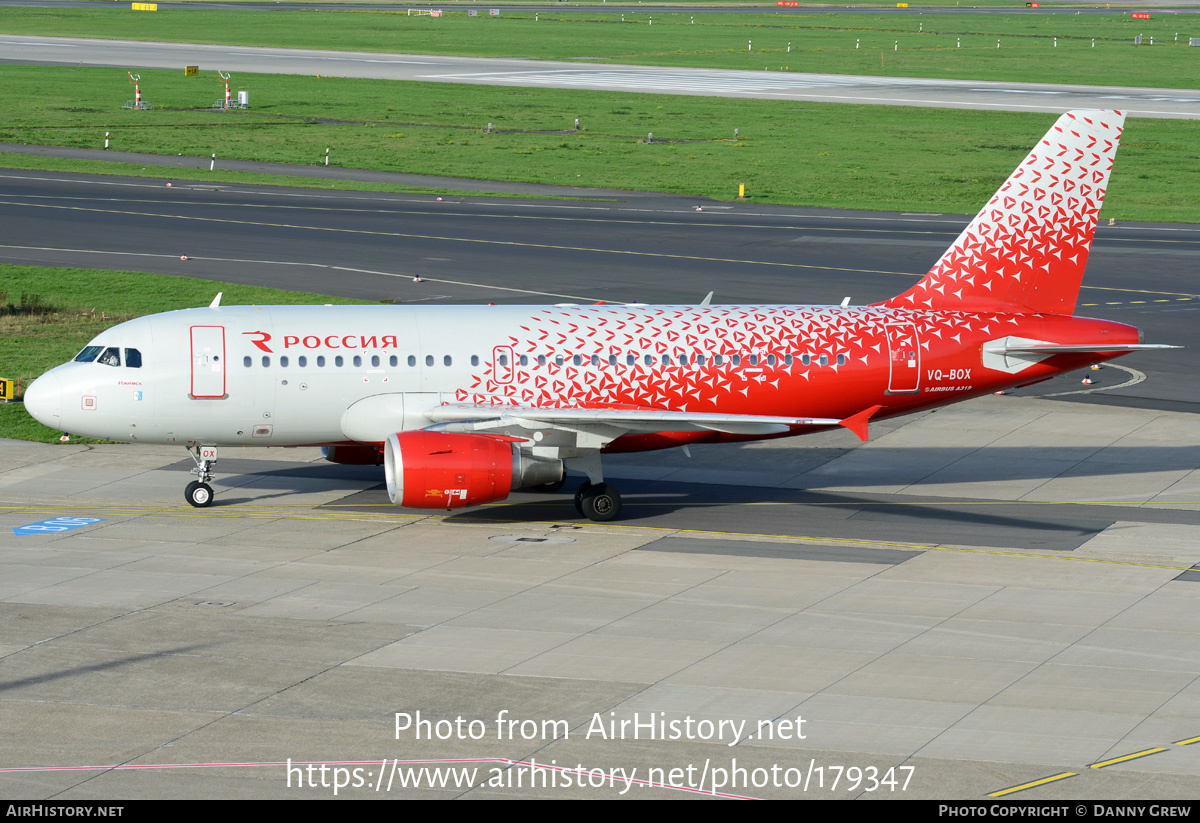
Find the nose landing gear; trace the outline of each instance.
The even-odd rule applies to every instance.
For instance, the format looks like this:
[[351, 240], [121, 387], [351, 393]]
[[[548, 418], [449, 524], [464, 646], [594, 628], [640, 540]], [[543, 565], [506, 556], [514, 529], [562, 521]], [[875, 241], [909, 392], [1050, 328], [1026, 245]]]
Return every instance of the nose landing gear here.
[[211, 506], [214, 498], [214, 493], [209, 483], [213, 475], [211, 468], [216, 461], [216, 448], [211, 446], [203, 446], [198, 445], [189, 447], [189, 454], [197, 465], [190, 471], [199, 478], [188, 483], [185, 489], [184, 499], [193, 507], [202, 508]]

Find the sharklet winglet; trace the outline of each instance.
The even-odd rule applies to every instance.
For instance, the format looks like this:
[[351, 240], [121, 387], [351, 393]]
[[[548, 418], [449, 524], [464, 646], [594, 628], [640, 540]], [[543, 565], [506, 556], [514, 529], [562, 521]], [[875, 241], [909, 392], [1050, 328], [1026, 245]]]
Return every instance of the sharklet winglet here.
[[882, 408], [882, 405], [875, 405], [842, 420], [838, 424], [850, 430], [864, 442], [868, 441], [868, 422], [870, 418]]

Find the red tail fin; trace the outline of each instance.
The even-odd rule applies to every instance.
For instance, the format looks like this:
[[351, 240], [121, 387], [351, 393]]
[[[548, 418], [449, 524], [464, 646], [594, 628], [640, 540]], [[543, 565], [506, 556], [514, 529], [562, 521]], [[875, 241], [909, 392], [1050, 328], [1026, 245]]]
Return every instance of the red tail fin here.
[[1066, 315], [1073, 312], [1125, 117], [1118, 111], [1074, 111], [1063, 114], [919, 284], [883, 304], [888, 307], [964, 311], [1040, 312]]

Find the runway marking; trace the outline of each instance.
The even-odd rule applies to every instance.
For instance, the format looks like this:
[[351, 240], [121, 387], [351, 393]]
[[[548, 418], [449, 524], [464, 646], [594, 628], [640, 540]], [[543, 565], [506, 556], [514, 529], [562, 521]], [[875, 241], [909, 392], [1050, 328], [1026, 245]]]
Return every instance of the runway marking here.
[[1088, 389], [1066, 391], [1037, 395], [1043, 397], [1054, 397], [1081, 394], [1089, 394], [1102, 391], [1111, 391], [1136, 385], [1146, 380], [1147, 376], [1144, 372], [1125, 366], [1107, 362], [1106, 366], [1124, 371], [1131, 375], [1130, 379], [1113, 386], [1098, 386]]
[[[200, 260], [213, 262], [250, 263], [265, 265], [297, 266], [337, 271], [342, 271], [408, 279], [412, 277], [414, 273], [397, 273], [351, 267], [293, 261], [282, 261], [230, 258], [191, 256], [189, 260]], [[480, 283], [434, 278], [421, 275], [422, 282], [429, 282], [555, 298], [574, 300], [586, 303], [594, 302], [596, 298], [557, 293]], [[0, 249], [11, 249], [31, 251], [44, 251], [89, 254], [176, 259], [175, 255], [156, 253], [109, 251], [100, 250], [0, 245]], [[406, 302], [417, 302], [450, 297], [446, 295], [420, 297]], [[625, 305], [622, 301], [607, 300], [609, 304]]]
[[1129, 761], [1167, 751], [1169, 749], [1162, 747], [1153, 748], [1095, 763], [1089, 764], [1088, 768], [1096, 769], [1103, 768], [1112, 765]]
[[539, 249], [709, 262], [845, 272], [913, 275], [903, 272], [830, 266], [820, 266], [789, 262], [778, 262], [626, 250], [596, 248], [551, 244], [379, 231], [239, 220], [224, 218], [172, 215], [62, 205], [17, 203], [0, 201], [0, 205], [5, 205], [109, 214], [259, 227], [413, 239]]
[[[41, 208], [239, 225], [439, 241], [643, 257], [777, 267], [823, 271], [895, 275], [921, 279], [926, 273], [918, 273], [846, 267], [813, 265], [793, 262], [753, 260], [618, 249], [609, 249], [551, 244], [365, 230], [181, 215], [169, 215], [121, 210], [39, 203], [25, 203], [0, 200], [0, 205], [29, 206]], [[192, 259], [219, 262], [247, 262], [274, 265], [293, 265], [340, 270], [394, 277], [405, 277], [420, 272], [394, 273], [289, 261], [254, 260], [196, 256]], [[586, 297], [421, 276], [423, 280], [445, 284], [547, 296], [587, 302], [595, 300], [595, 296]], [[144, 256], [170, 258], [174, 255], [44, 247], [0, 246], [0, 248], [29, 249], [47, 251]], [[1115, 287], [1082, 285], [1081, 290], [1114, 291], [1141, 294], [1171, 295], [1184, 299], [1200, 299], [1200, 294], [1143, 290]], [[607, 222], [589, 218], [556, 217], [539, 218], [516, 215], [512, 219], [539, 219], [588, 222]], [[864, 232], [887, 234], [930, 234], [934, 232], [870, 230]], [[853, 229], [814, 229], [824, 231], [858, 231]], [[645, 224], [640, 221], [627, 221], [634, 224]], [[668, 223], [683, 226], [689, 225], [684, 223]], [[1154, 242], [1182, 242], [1178, 241], [1149, 241]], [[1105, 305], [1123, 305], [1118, 302]]]
[[[347, 190], [332, 194], [316, 191], [281, 191], [265, 186], [243, 189], [238, 185], [253, 185], [228, 183], [219, 185], [221, 192], [263, 196], [319, 199], [348, 199], [367, 201], [429, 203], [432, 196]], [[955, 227], [942, 232], [956, 236], [969, 221], [970, 216], [956, 216], [939, 213], [903, 213], [899, 216], [878, 216], [868, 213], [854, 215], [811, 213], [802, 215], [805, 220], [871, 222], [901, 222], [922, 225], [945, 223]], [[677, 214], [690, 214], [692, 209], [672, 208], [646, 208], [631, 206], [576, 205], [547, 199], [533, 204], [509, 199], [496, 203], [487, 200], [493, 193], [482, 191], [477, 194], [456, 196], [478, 198], [470, 202], [475, 205], [515, 208], [637, 212]], [[0, 169], [0, 178], [46, 182], [62, 182], [123, 188], [160, 189], [161, 183], [135, 182], [71, 178], [60, 176], [39, 176], [27, 173], [15, 174], [13, 170]], [[1115, 228], [1130, 232], [1195, 232], [1194, 228], [1186, 226], [1123, 225]], [[741, 205], [736, 213], [740, 217], [776, 217], [780, 215], [745, 210]], [[1112, 238], [1100, 236], [1101, 241], [1118, 242], [1139, 242], [1131, 238]], [[622, 190], [599, 189], [615, 196], [621, 194]], [[735, 206], [711, 205], [709, 209], [731, 209]], [[1167, 242], [1190, 243], [1199, 241], [1159, 241], [1147, 238], [1147, 242]], [[905, 217], [942, 217], [938, 220], [924, 219], [905, 219]], [[1099, 226], [1098, 231], [1114, 227]], [[192, 159], [199, 161], [206, 159], [201, 157]]]
[[[841, 100], [853, 102], [880, 102], [891, 105], [909, 104], [976, 109], [1063, 111], [1064, 104], [1043, 105], [1009, 100], [998, 102], [945, 100], [935, 95], [947, 91], [945, 85], [923, 78], [903, 78], [841, 77], [783, 72], [771, 73], [731, 72], [726, 75], [658, 71], [614, 68], [597, 70], [570, 69], [475, 71], [418, 75], [418, 79], [525, 87], [587, 87], [611, 90], [615, 87], [664, 93], [697, 93], [729, 97], [771, 96], [786, 99], [817, 100]], [[1093, 91], [996, 88], [970, 88], [973, 93], [1073, 95], [1091, 99], [1109, 99]], [[1191, 115], [1174, 110], [1159, 110], [1136, 108], [1144, 103], [1164, 101], [1159, 99], [1130, 97], [1130, 106], [1121, 106], [1132, 114], [1186, 117]], [[875, 87], [906, 88], [913, 92], [927, 86], [934, 96], [910, 98], [870, 96]], [[852, 90], [856, 87], [863, 88], [863, 93], [825, 94], [826, 89]]]
[[1039, 786], [1076, 776], [1079, 773], [1071, 772], [1064, 772], [1059, 774], [989, 793], [985, 796], [996, 798], [1023, 791]]
[[[362, 214], [472, 217], [480, 219], [674, 226], [686, 228], [705, 227], [840, 233], [886, 234], [957, 237], [967, 219], [902, 221], [922, 225], [949, 223], [949, 228], [909, 229], [824, 227], [803, 225], [738, 222], [738, 217], [767, 217], [767, 214], [734, 212], [721, 216], [735, 219], [721, 221], [699, 220], [640, 220], [616, 218], [522, 214], [495, 214], [482, 212], [453, 210], [451, 202], [446, 208], [429, 209], [401, 208], [361, 208], [240, 202], [229, 206], [235, 208], [327, 212], [337, 214]], [[201, 202], [178, 199], [173, 201], [131, 198], [103, 198], [79, 196], [21, 195], [9, 195], [41, 201], [94, 201], [104, 199], [125, 203], [192, 205], [207, 205]], [[525, 205], [529, 208], [581, 208], [593, 211], [637, 211], [655, 214], [696, 214], [690, 211], [674, 209], [583, 207], [567, 207], [556, 204], [501, 204], [478, 203], [506, 207]], [[1200, 244], [1200, 238], [1183, 240], [1151, 238], [1099, 237], [1101, 243], [1146, 243], [1195, 246]], [[817, 215], [795, 215], [788, 218], [803, 220], [834, 218]], [[1112, 287], [1109, 290], [1139, 293], [1157, 293], [1136, 289]], [[845, 220], [892, 219], [836, 216]], [[709, 205], [708, 210], [733, 209], [733, 206]], [[53, 205], [47, 203], [7, 204], [12, 205]], [[163, 215], [159, 216], [192, 219], [182, 215]], [[56, 181], [56, 178], [27, 178], [27, 179]], [[1191, 228], [1167, 229], [1192, 232]], [[246, 192], [254, 194], [275, 194], [271, 192]]]
[[[1064, 772], [1059, 774], [1050, 776], [1026, 783], [989, 793], [985, 796], [992, 797], [1001, 797], [1078, 775], [1074, 772]], [[1155, 747], [1149, 749], [1096, 762], [1088, 765], [1087, 768], [1098, 769], [1168, 751], [1168, 747]], [[1200, 741], [1200, 736], [1178, 741], [1173, 745], [1189, 745]]]
[[[240, 508], [221, 506], [201, 510], [179, 507], [127, 506], [55, 506], [32, 504], [0, 506], [0, 513], [31, 512], [74, 512], [126, 514], [132, 517], [153, 516], [163, 517], [319, 521], [379, 522], [401, 524], [424, 520], [456, 525], [455, 514], [418, 514], [326, 511], [343, 506], [350, 509], [375, 508], [395, 509], [391, 504], [331, 504], [302, 515], [286, 512], [290, 508], [310, 508], [304, 504], [282, 504], [268, 508]], [[663, 526], [496, 517], [470, 517], [469, 523], [523, 523], [531, 525], [585, 527], [601, 530], [638, 530], [667, 534], [717, 535], [724, 537], [767, 538], [780, 543], [795, 542], [912, 549], [1093, 563], [1126, 567], [1186, 571], [1194, 567], [1088, 557], [1066, 554], [1044, 554], [1035, 552], [937, 544], [909, 543], [863, 539], [697, 529]], [[504, 508], [514, 504], [497, 502], [483, 509]]]

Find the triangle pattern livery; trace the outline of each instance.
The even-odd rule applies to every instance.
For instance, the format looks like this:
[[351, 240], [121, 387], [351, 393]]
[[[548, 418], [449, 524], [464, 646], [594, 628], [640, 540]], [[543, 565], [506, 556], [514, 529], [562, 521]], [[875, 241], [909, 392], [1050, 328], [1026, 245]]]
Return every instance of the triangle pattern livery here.
[[1120, 111], [1077, 111], [1063, 114], [924, 278], [898, 297], [873, 306], [666, 306], [267, 306], [209, 307], [139, 318], [100, 333], [75, 359], [44, 374], [25, 393], [25, 407], [46, 426], [96, 438], [187, 446], [197, 464], [184, 496], [195, 507], [213, 503], [213, 469], [219, 447], [319, 445], [335, 463], [382, 464], [392, 502], [409, 507], [450, 509], [502, 500], [517, 487], [561, 488], [568, 468], [588, 475], [574, 498], [580, 514], [596, 521], [619, 516], [621, 495], [603, 479], [602, 454], [790, 436], [844, 426], [866, 440], [870, 422], [1035, 382], [1147, 347], [1136, 327], [1072, 315], [1124, 121]]

